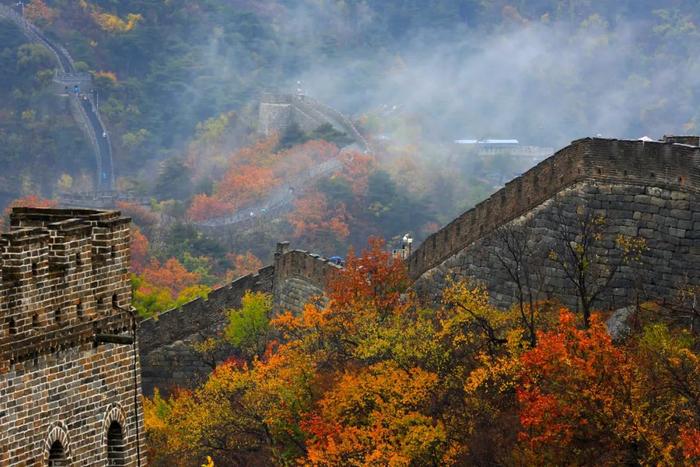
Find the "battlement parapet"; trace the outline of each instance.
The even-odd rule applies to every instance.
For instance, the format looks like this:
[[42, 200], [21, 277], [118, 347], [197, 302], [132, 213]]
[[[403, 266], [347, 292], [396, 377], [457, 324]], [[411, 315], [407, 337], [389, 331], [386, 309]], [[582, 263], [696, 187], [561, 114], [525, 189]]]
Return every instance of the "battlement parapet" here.
[[302, 279], [306, 282], [315, 286], [321, 289], [325, 289], [331, 276], [342, 268], [328, 259], [319, 255], [311, 253], [307, 251], [298, 249], [290, 250], [288, 242], [280, 242], [277, 246], [275, 257], [275, 282], [280, 283], [289, 278], [294, 277]]
[[564, 189], [584, 180], [618, 183], [628, 185], [657, 186], [697, 192], [700, 188], [700, 148], [691, 144], [700, 143], [699, 137], [667, 137], [663, 142], [590, 138], [576, 140], [520, 176], [507, 183], [504, 187], [427, 238], [411, 255], [407, 260], [410, 276], [415, 279], [444, 260], [506, 223], [524, 214]]
[[122, 217], [118, 211], [72, 210], [28, 208], [14, 208], [10, 220], [10, 231], [2, 234], [0, 241], [0, 367], [29, 355], [38, 355], [84, 342], [87, 334], [94, 335], [95, 331], [114, 321], [120, 322], [130, 319], [129, 308], [131, 300], [129, 273], [130, 219]]
[[[211, 365], [194, 348], [193, 344], [221, 334], [228, 323], [229, 310], [241, 307], [241, 301], [247, 291], [273, 293], [273, 311], [297, 311], [311, 298], [322, 294], [330, 275], [341, 268], [323, 257], [300, 250], [290, 250], [288, 242], [278, 243], [274, 264], [266, 266], [255, 273], [240, 277], [228, 284], [211, 291], [206, 298], [198, 298], [154, 317], [141, 321], [138, 334], [143, 370], [143, 392], [150, 395], [155, 387], [167, 392], [172, 386], [191, 387], [211, 372]], [[231, 354], [224, 353], [219, 357], [226, 358]]]

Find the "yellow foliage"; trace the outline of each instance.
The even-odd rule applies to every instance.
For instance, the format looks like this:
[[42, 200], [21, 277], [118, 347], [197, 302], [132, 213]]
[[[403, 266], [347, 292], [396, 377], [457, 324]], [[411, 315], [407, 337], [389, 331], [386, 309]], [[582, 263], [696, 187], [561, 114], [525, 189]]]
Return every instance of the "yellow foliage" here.
[[94, 21], [105, 31], [115, 33], [123, 33], [131, 31], [142, 18], [142, 15], [138, 14], [128, 13], [126, 21], [113, 14], [99, 12], [95, 11], [91, 15]]
[[107, 79], [113, 83], [114, 84], [116, 84], [118, 80], [116, 75], [114, 72], [110, 71], [99, 71], [94, 74], [95, 79], [96, 78], [103, 78]]

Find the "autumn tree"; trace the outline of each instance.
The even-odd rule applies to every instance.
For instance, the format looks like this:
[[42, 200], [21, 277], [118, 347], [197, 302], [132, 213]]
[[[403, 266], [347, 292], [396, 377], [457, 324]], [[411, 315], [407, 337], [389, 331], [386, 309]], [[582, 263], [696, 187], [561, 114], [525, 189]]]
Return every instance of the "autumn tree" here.
[[200, 278], [200, 274], [190, 272], [175, 258], [170, 258], [162, 264], [157, 259], [152, 259], [149, 265], [144, 269], [143, 276], [151, 284], [168, 289], [173, 296], [177, 296], [182, 290], [197, 283]]
[[539, 335], [538, 346], [523, 355], [518, 396], [522, 429], [519, 435], [523, 457], [519, 462], [527, 464], [635, 464], [692, 465], [696, 460], [694, 438], [700, 418], [700, 362], [688, 335], [674, 334], [662, 324], [652, 325], [621, 347], [614, 345], [598, 315], [592, 315], [589, 329], [578, 329], [572, 312], [561, 310], [559, 328]]
[[555, 241], [549, 253], [549, 259], [558, 265], [573, 288], [578, 299], [578, 304], [585, 326], [590, 326], [590, 317], [595, 303], [609, 291], [622, 265], [639, 260], [642, 252], [647, 248], [643, 238], [627, 236], [620, 234], [613, 238], [609, 231], [609, 226], [605, 217], [594, 212], [591, 208], [581, 205], [570, 208], [559, 202], [555, 210], [557, 225]]
[[348, 215], [344, 203], [332, 207], [322, 193], [312, 192], [294, 201], [294, 210], [286, 217], [294, 229], [293, 236], [298, 239], [314, 244], [319, 248], [332, 249], [336, 248], [339, 243], [349, 235]]
[[234, 266], [226, 272], [226, 281], [229, 282], [245, 275], [257, 273], [263, 266], [263, 262], [250, 251], [246, 251], [245, 253], [239, 254], [231, 252], [226, 255], [227, 260]]
[[494, 254], [500, 267], [507, 275], [510, 280], [515, 286], [515, 296], [523, 327], [527, 330], [529, 343], [533, 348], [536, 344], [536, 305], [542, 289], [543, 279], [542, 269], [535, 264], [536, 251], [530, 229], [524, 226], [506, 225], [497, 229], [494, 234], [495, 245]]
[[229, 311], [229, 322], [225, 330], [225, 339], [247, 359], [251, 361], [254, 356], [262, 355], [268, 343], [270, 335], [270, 327], [269, 323], [272, 310], [272, 296], [265, 293], [247, 291], [241, 301], [241, 308]]
[[131, 242], [130, 246], [131, 256], [131, 270], [138, 274], [143, 273], [144, 270], [148, 263], [148, 253], [149, 243], [147, 238], [136, 225], [132, 225], [131, 230]]
[[123, 201], [117, 201], [116, 206], [124, 215], [130, 217], [135, 224], [149, 233], [158, 223], [159, 219], [157, 214], [147, 207], [136, 203]]
[[220, 217], [224, 217], [231, 214], [236, 210], [232, 203], [218, 199], [218, 197], [206, 195], [207, 194], [198, 194], [193, 197], [190, 207], [187, 212], [188, 219], [195, 221], [202, 221], [210, 219], [214, 219]]
[[53, 9], [47, 6], [43, 0], [31, 0], [24, 8], [24, 14], [27, 19], [32, 22], [51, 24], [57, 16], [57, 12]]

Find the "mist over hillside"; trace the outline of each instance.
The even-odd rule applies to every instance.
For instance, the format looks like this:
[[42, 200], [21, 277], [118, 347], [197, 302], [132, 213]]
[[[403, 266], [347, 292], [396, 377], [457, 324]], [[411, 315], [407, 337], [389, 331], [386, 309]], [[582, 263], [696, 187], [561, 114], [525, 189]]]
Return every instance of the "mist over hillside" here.
[[[194, 135], [198, 122], [233, 110], [254, 120], [257, 97], [265, 90], [295, 92], [299, 80], [305, 92], [356, 117], [388, 109], [417, 124], [426, 140], [443, 142], [458, 138], [516, 138], [526, 143], [557, 147], [581, 136], [595, 134], [632, 138], [693, 131], [698, 118], [696, 71], [698, 67], [697, 12], [690, 1], [634, 2], [541, 1], [537, 2], [475, 1], [387, 2], [225, 1], [148, 3], [143, 1], [77, 2], [56, 0], [41, 2], [50, 13], [37, 9], [35, 21], [70, 50], [81, 68], [95, 73], [103, 114], [113, 134], [116, 167], [122, 176], [138, 175], [141, 168], [153, 171], [147, 161], [179, 154]], [[11, 94], [15, 86], [7, 79], [0, 92]], [[12, 44], [6, 42], [4, 54], [17, 54]], [[15, 158], [28, 149], [17, 147]]]

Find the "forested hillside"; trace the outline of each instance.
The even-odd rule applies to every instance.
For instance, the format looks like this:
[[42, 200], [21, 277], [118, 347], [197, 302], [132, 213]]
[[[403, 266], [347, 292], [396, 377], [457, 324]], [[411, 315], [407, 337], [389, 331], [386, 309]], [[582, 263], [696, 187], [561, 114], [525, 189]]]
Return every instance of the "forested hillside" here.
[[[697, 132], [700, 104], [698, 10], [693, 2], [553, 0], [531, 1], [481, 0], [391, 1], [224, 0], [147, 2], [142, 0], [108, 1], [31, 0], [23, 6], [24, 16], [72, 53], [77, 70], [92, 73], [100, 111], [110, 134], [117, 190], [134, 192], [150, 200], [150, 205], [119, 204], [140, 229], [134, 236], [137, 303], [144, 314], [163, 310], [233, 276], [257, 269], [280, 237], [330, 256], [363, 246], [371, 234], [395, 241], [409, 231], [420, 240], [535, 162], [533, 158], [477, 157], [473, 151], [451, 144], [458, 138], [518, 138], [522, 143], [556, 148], [582, 136], [597, 135], [633, 138]], [[39, 45], [28, 43], [12, 23], [0, 20], [0, 163], [10, 175], [0, 176], [0, 190], [5, 202], [21, 196], [55, 198], [59, 193], [93, 190], [95, 154], [69, 113], [68, 100], [52, 81], [55, 65], [50, 54]], [[351, 146], [349, 137], [328, 126], [305, 133], [296, 127], [265, 137], [259, 133], [257, 105], [264, 91], [307, 94], [347, 113], [372, 145], [372, 154], [363, 154]], [[197, 223], [236, 218], [235, 233], [203, 231]], [[321, 177], [305, 176], [318, 165], [330, 167]], [[22, 5], [5, 2], [20, 12]]]
[[[421, 129], [421, 140], [443, 141], [458, 137], [477, 136], [515, 137], [542, 145], [556, 146], [582, 135], [596, 133], [635, 137], [650, 133], [693, 131], [697, 122], [697, 32], [698, 11], [694, 2], [551, 0], [520, 2], [501, 0], [428, 1], [361, 1], [249, 0], [188, 2], [31, 0], [25, 9], [26, 16], [68, 48], [82, 69], [94, 73], [100, 92], [101, 110], [112, 133], [117, 173], [125, 185], [134, 186], [125, 180], [154, 172], [153, 162], [179, 154], [197, 131], [197, 123], [233, 110], [254, 127], [254, 101], [262, 90], [292, 90], [299, 79], [307, 92], [354, 115], [364, 115], [367, 133], [396, 130], [382, 118], [384, 106], [397, 106], [402, 117]], [[25, 171], [37, 173], [30, 164], [58, 159], [75, 179], [87, 152], [56, 101], [49, 96], [49, 56], [31, 46], [18, 55], [21, 39], [9, 23], [1, 23], [3, 71], [0, 92], [7, 116], [2, 118], [3, 137], [12, 143], [4, 146], [1, 161], [26, 160]], [[49, 195], [54, 186], [47, 180], [35, 180]], [[44, 131], [59, 136], [48, 143], [41, 138]]]

